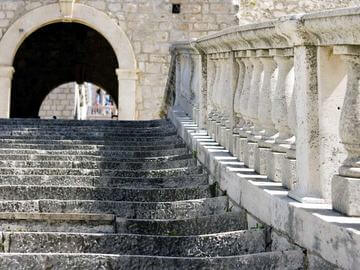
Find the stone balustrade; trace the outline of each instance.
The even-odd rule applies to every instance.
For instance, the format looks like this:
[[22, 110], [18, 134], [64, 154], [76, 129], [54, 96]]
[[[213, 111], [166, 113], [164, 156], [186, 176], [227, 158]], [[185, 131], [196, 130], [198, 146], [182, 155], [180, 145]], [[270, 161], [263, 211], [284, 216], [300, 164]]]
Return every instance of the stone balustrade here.
[[176, 82], [174, 107], [180, 108], [190, 116], [217, 141], [248, 166], [260, 174], [267, 176], [270, 181], [279, 182], [289, 190], [288, 196], [300, 202], [313, 203], [331, 203], [334, 209], [347, 215], [360, 216], [360, 28], [356, 26], [360, 20], [360, 8], [352, 8], [281, 18], [277, 20], [257, 24], [233, 27], [188, 43], [173, 44], [172, 55], [176, 60]]

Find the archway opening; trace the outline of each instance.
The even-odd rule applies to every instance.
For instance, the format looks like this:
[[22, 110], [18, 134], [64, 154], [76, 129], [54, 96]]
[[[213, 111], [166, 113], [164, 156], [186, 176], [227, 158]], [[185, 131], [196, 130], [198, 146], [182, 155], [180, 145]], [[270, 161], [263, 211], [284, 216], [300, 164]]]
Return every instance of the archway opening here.
[[69, 120], [73, 119], [84, 120], [113, 120], [117, 119], [118, 113], [116, 102], [112, 96], [99, 86], [87, 82], [79, 86], [75, 81], [70, 83], [62, 84], [51, 91], [42, 102], [38, 114], [41, 119], [65, 119]]
[[15, 73], [13, 78], [11, 96], [11, 104], [10, 117], [38, 117], [38, 115], [42, 102], [51, 91], [58, 86], [68, 82], [75, 82], [81, 85], [85, 82], [90, 82], [102, 88], [112, 97], [114, 101], [118, 101], [118, 79], [115, 71], [118, 67], [118, 61], [113, 49], [106, 39], [99, 33], [91, 28], [82, 24], [76, 23], [54, 23], [43, 27], [31, 34], [20, 46], [15, 56], [13, 65], [15, 69]]

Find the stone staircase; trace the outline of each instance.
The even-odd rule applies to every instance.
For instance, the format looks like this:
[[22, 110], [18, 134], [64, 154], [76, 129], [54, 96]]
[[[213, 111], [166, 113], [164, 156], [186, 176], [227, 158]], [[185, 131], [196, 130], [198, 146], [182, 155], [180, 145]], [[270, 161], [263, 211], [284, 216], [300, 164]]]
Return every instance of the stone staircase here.
[[80, 121], [12, 119], [0, 121], [0, 269], [178, 269], [304, 269], [304, 256], [301, 250], [271, 250], [268, 230], [261, 228], [248, 229], [245, 212], [230, 212], [227, 196], [219, 196], [214, 187], [208, 184], [208, 175], [188, 150], [169, 121], [163, 120], [138, 122], [122, 121]]

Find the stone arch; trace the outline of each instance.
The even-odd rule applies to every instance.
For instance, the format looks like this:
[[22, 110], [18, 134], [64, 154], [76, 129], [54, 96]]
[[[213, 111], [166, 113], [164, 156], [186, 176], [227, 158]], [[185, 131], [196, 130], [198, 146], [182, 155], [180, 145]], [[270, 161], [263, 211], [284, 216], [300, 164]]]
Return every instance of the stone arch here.
[[71, 10], [67, 12], [60, 4], [53, 4], [37, 8], [27, 13], [12, 24], [4, 35], [0, 42], [0, 118], [9, 118], [10, 114], [11, 81], [14, 70], [12, 66], [14, 58], [18, 49], [25, 39], [32, 33], [46, 25], [58, 22], [74, 22], [86, 25], [100, 33], [109, 43], [112, 47], [117, 57], [119, 67], [116, 72], [119, 82], [119, 92], [118, 99], [119, 119], [124, 120], [134, 120], [136, 113], [135, 101], [136, 93], [137, 69], [136, 60], [132, 46], [124, 31], [106, 14], [92, 7], [81, 4], [71, 2]]

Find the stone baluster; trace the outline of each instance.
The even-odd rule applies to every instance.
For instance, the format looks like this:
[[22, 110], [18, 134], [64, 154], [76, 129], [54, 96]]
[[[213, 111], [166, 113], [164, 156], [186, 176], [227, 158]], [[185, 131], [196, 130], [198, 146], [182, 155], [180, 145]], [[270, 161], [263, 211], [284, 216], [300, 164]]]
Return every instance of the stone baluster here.
[[258, 109], [259, 121], [262, 131], [262, 132], [255, 137], [258, 143], [258, 147], [255, 151], [255, 162], [254, 166], [256, 171], [261, 174], [267, 175], [267, 158], [271, 150], [272, 143], [274, 143], [274, 136], [277, 132], [273, 121], [271, 116], [272, 106], [272, 98], [275, 91], [276, 84], [278, 76], [278, 72], [277, 65], [273, 57], [269, 53], [269, 51], [262, 51], [260, 59], [262, 63], [264, 71], [263, 83], [260, 92], [259, 103], [260, 105]]
[[[249, 139], [252, 140], [252, 136], [251, 135], [255, 135], [260, 133], [261, 129], [260, 124], [260, 120], [258, 116], [259, 106], [260, 91], [262, 84], [264, 73], [263, 65], [259, 57], [251, 57], [250, 60], [253, 66], [253, 73], [251, 83], [251, 89], [248, 104], [248, 108], [247, 113], [250, 120], [253, 124], [253, 126]], [[256, 56], [258, 56], [258, 52], [263, 52], [261, 51], [256, 51]]]
[[237, 66], [234, 71], [234, 85], [236, 85], [233, 100], [233, 108], [232, 131], [232, 137], [231, 148], [230, 150], [233, 155], [237, 156], [239, 151], [238, 147], [240, 138], [239, 134], [239, 130], [245, 123], [240, 111], [240, 101], [244, 83], [245, 75], [245, 65], [242, 59], [244, 55], [244, 51], [235, 52], [235, 59]]
[[253, 71], [254, 68], [252, 62], [251, 62], [249, 57], [254, 56], [255, 52], [250, 50], [246, 52], [246, 57], [242, 58], [245, 66], [245, 75], [243, 88], [240, 99], [240, 112], [246, 123], [240, 130], [240, 135], [247, 137], [247, 133], [246, 132], [251, 124], [249, 123], [250, 119], [248, 116], [248, 104], [250, 95], [251, 87], [251, 83]]
[[239, 138], [237, 144], [237, 149], [238, 153], [237, 155], [241, 161], [246, 161], [247, 145], [247, 140], [248, 132], [251, 127], [250, 119], [248, 116], [248, 106], [251, 89], [251, 83], [254, 69], [253, 64], [250, 60], [250, 57], [255, 57], [255, 51], [247, 50], [246, 55], [242, 60], [245, 67], [245, 71], [243, 87], [242, 92], [240, 98], [240, 110], [241, 115], [244, 120], [244, 124], [239, 130]]
[[174, 106], [177, 107], [180, 105], [180, 101], [181, 85], [181, 77], [182, 79], [181, 70], [181, 56], [179, 52], [176, 52], [176, 63], [175, 61], [176, 68], [175, 66], [176, 72], [175, 70], [176, 78], [175, 86], [176, 90], [176, 94]]
[[360, 46], [336, 46], [334, 49], [334, 54], [340, 54], [347, 67], [347, 82], [346, 91], [341, 113], [340, 124], [340, 132], [341, 142], [344, 146], [347, 152], [347, 157], [343, 164], [339, 170], [339, 175], [335, 175], [332, 181], [332, 203], [334, 209], [350, 216], [360, 216], [360, 89]]
[[234, 96], [236, 88], [237, 69], [237, 65], [235, 60], [235, 56], [233, 52], [226, 52], [225, 55], [225, 63], [224, 89], [224, 93], [222, 97], [222, 106], [224, 109], [224, 114], [223, 121], [221, 129], [221, 144], [227, 149], [231, 152], [233, 152], [233, 120]]
[[221, 74], [220, 65], [219, 54], [214, 54], [214, 58], [215, 72], [215, 78], [212, 90], [211, 98], [213, 103], [214, 107], [212, 118], [211, 129], [210, 135], [215, 139], [216, 135], [216, 122], [218, 121], [219, 115], [219, 106], [217, 98], [217, 92], [219, 91], [218, 87], [219, 87], [220, 76]]
[[272, 117], [273, 121], [278, 132], [278, 135], [276, 139], [276, 143], [281, 145], [285, 147], [289, 143], [289, 139], [292, 137], [291, 130], [288, 123], [288, 113], [291, 103], [291, 98], [294, 87], [294, 71], [293, 69], [294, 65], [293, 61], [293, 57], [291, 57], [291, 51], [279, 50], [271, 50], [271, 54], [273, 55], [278, 67], [278, 76], [277, 83], [273, 97]]
[[287, 182], [289, 181], [288, 176], [289, 175], [285, 168], [289, 167], [287, 164], [287, 151], [290, 147], [290, 142], [293, 135], [289, 125], [288, 119], [291, 106], [291, 99], [294, 88], [294, 68], [293, 51], [290, 49], [272, 49], [269, 54], [273, 56], [278, 68], [276, 87], [275, 88], [272, 99], [272, 107], [271, 114], [273, 122], [278, 133], [275, 137], [275, 141], [270, 140], [272, 151], [267, 153], [267, 161], [266, 168], [269, 178], [278, 182], [283, 182], [284, 186], [288, 186]]
[[239, 51], [235, 54], [237, 65], [238, 63], [238, 71], [237, 84], [235, 93], [234, 98], [234, 128], [234, 133], [238, 133], [239, 132], [239, 128], [243, 126], [244, 125], [244, 121], [242, 115], [240, 111], [241, 106], [240, 102], [244, 84], [245, 76], [245, 69], [246, 71], [245, 65], [243, 61], [244, 51]]
[[256, 51], [256, 57], [251, 57], [250, 60], [253, 65], [253, 72], [251, 82], [251, 87], [249, 99], [248, 104], [248, 108], [247, 113], [249, 118], [253, 125], [249, 132], [248, 131], [246, 150], [244, 161], [247, 166], [251, 168], [255, 168], [256, 159], [257, 150], [258, 146], [257, 141], [258, 136], [261, 132], [260, 120], [258, 116], [260, 91], [263, 80], [264, 75], [264, 71], [262, 63], [260, 59], [257, 54], [260, 51]]
[[193, 68], [192, 66], [191, 73], [192, 73], [190, 87], [191, 85], [191, 92], [193, 96], [194, 94], [193, 113], [192, 111], [193, 116], [193, 120], [198, 124], [199, 124], [199, 119], [200, 119], [199, 115], [200, 107], [200, 93], [201, 89], [200, 88], [201, 68], [201, 58], [199, 54], [191, 53], [190, 58], [191, 56], [191, 61], [193, 64]]
[[215, 140], [220, 143], [221, 133], [221, 126], [223, 125], [224, 121], [224, 116], [225, 118], [224, 111], [225, 111], [222, 102], [224, 92], [226, 72], [226, 61], [224, 53], [220, 53], [219, 56], [219, 76], [215, 99], [218, 107], [218, 115], [216, 120], [215, 136]]
[[208, 120], [207, 127], [208, 125], [209, 136], [211, 133], [211, 123], [215, 107], [212, 97], [212, 95], [214, 90], [215, 76], [216, 76], [215, 61], [213, 55], [214, 54], [210, 54], [208, 55], [207, 56], [207, 82], [206, 80], [207, 86], [207, 99], [208, 117], [207, 122]]

